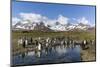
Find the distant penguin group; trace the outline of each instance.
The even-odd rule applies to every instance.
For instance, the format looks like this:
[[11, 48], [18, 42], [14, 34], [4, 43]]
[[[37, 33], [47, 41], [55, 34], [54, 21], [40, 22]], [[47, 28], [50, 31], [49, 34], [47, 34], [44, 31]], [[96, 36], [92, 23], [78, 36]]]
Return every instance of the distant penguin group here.
[[38, 38], [33, 40], [33, 38], [32, 37], [28, 38], [24, 37], [25, 38], [19, 38], [18, 41], [18, 46], [22, 45], [23, 48], [26, 48], [30, 45], [34, 45], [37, 49], [38, 50], [40, 51], [41, 50], [44, 48], [47, 48], [58, 45], [62, 45], [63, 46], [64, 45], [68, 47], [72, 47], [70, 48], [74, 47], [73, 48], [77, 45], [79, 45], [83, 48], [85, 48], [88, 44], [92, 44], [93, 45], [95, 41], [94, 40], [90, 40], [90, 42], [86, 40], [79, 41], [71, 39], [72, 38], [66, 37], [68, 38], [64, 37], [50, 37], [52, 38], [48, 37], [46, 38], [38, 37]]

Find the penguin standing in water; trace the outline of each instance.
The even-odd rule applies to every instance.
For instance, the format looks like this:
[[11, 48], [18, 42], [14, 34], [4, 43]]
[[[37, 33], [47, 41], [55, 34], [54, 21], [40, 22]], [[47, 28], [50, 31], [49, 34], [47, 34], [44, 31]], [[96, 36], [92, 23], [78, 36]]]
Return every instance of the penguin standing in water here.
[[42, 45], [40, 42], [36, 41], [37, 48], [36, 52], [36, 56], [39, 57], [40, 57], [41, 53]]
[[23, 48], [27, 47], [25, 45], [25, 39], [23, 42], [23, 46], [22, 44]]
[[50, 38], [48, 37], [46, 40], [46, 44], [45, 44], [47, 48], [49, 46], [49, 42]]
[[32, 45], [33, 41], [32, 37], [31, 36], [30, 41]]
[[28, 39], [25, 39], [25, 46], [28, 46]]
[[83, 49], [89, 48], [87, 46], [87, 43], [88, 45], [87, 40], [83, 40], [81, 46], [82, 46], [82, 50]]
[[76, 43], [74, 39], [73, 42], [73, 48], [77, 47], [76, 46], [75, 43]]
[[38, 49], [40, 52], [42, 44], [38, 42]]
[[69, 47], [72, 48], [72, 40], [70, 40], [69, 43]]
[[23, 43], [23, 39], [20, 37], [18, 40], [18, 46], [22, 45]]
[[23, 48], [27, 48], [26, 47], [28, 44], [28, 39], [24, 38], [23, 42], [23, 46], [22, 44]]

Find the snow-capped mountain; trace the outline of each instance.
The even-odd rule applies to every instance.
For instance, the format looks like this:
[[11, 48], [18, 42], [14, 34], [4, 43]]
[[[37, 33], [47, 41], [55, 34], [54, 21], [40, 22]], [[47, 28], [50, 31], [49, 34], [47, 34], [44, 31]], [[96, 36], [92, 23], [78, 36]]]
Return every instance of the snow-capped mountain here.
[[53, 25], [45, 24], [45, 22], [41, 21], [43, 22], [36, 23], [38, 22], [33, 22], [31, 23], [27, 21], [27, 23], [23, 23], [25, 21], [19, 22], [12, 26], [13, 30], [34, 30], [47, 31], [64, 31], [77, 30], [75, 29], [80, 30], [87, 30], [92, 27], [89, 25], [80, 23], [74, 24], [69, 23], [65, 24], [59, 24], [62, 22], [55, 22], [55, 24]]
[[13, 30], [34, 30], [47, 31], [51, 31], [51, 29], [50, 29], [46, 26], [45, 26], [43, 22], [38, 23], [32, 22], [34, 23], [23, 23], [19, 22], [14, 25], [12, 27]]
[[[73, 18], [69, 18], [65, 16], [64, 16], [61, 14], [60, 14], [56, 17], [53, 19], [47, 17], [40, 14], [32, 13], [21, 13], [20, 12], [19, 17], [12, 17], [12, 29], [15, 30], [32, 30], [47, 31], [67, 31], [80, 30], [84, 30], [93, 29], [91, 27], [94, 27], [92, 26], [91, 26], [91, 22], [87, 19], [86, 18], [86, 17], [77, 18], [71, 19]], [[95, 23], [94, 25], [95, 28]]]

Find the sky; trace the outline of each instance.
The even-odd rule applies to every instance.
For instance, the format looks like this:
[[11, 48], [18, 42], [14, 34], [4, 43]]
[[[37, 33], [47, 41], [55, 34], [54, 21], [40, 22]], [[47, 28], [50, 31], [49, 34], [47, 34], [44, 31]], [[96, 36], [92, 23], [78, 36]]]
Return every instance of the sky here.
[[35, 20], [37, 21], [41, 19], [46, 19], [46, 18], [50, 20], [48, 21], [53, 21], [57, 20], [61, 21], [65, 23], [72, 22], [70, 23], [75, 23], [80, 22], [88, 24], [86, 23], [88, 23], [92, 25], [96, 24], [95, 23], [95, 6], [84, 6], [80, 5], [64, 4], [57, 4], [45, 3], [29, 2], [20, 2], [16, 1], [18, 2], [13, 1], [12, 4], [12, 17], [15, 23], [18, 21], [19, 21], [23, 19], [23, 20], [28, 19], [32, 21]]

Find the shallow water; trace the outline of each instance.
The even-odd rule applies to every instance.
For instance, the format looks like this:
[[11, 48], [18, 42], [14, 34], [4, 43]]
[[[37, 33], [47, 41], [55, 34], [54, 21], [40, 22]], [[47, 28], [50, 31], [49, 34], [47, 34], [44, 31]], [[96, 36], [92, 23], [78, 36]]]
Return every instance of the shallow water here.
[[70, 62], [76, 62], [81, 61], [80, 52], [80, 46], [76, 46], [73, 48], [71, 48], [63, 46], [55, 46], [57, 47], [48, 48], [50, 49], [45, 49], [40, 52], [37, 52], [33, 51], [23, 54], [23, 57], [22, 54], [14, 56], [12, 59], [12, 64], [15, 65], [22, 65], [37, 64], [42, 64], [51, 63], [55, 63]]

